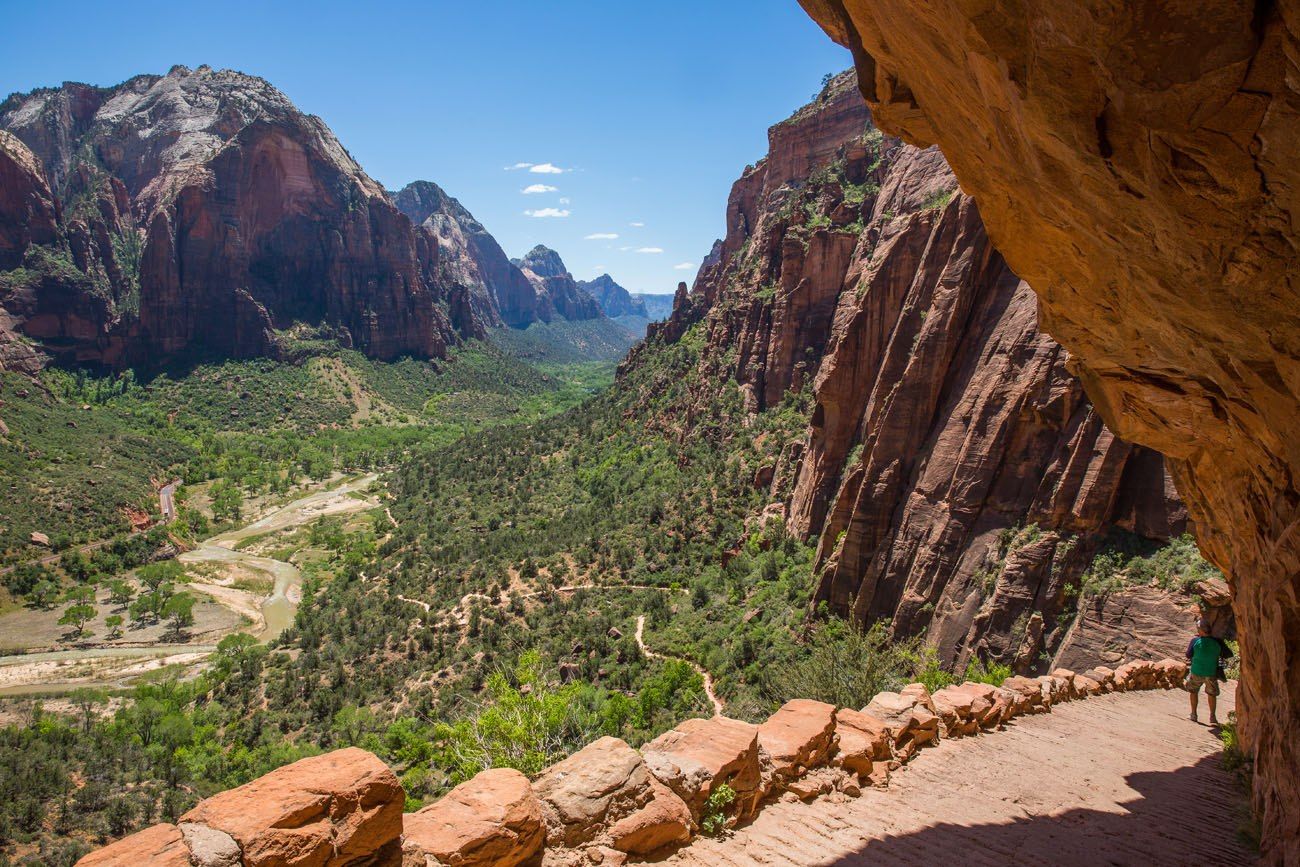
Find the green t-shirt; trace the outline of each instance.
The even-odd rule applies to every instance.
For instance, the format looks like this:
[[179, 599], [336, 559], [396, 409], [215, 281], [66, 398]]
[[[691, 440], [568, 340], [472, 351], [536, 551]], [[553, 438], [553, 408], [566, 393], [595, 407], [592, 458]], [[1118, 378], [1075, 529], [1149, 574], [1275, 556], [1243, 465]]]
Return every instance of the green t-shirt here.
[[1216, 677], [1218, 670], [1218, 665], [1222, 652], [1222, 647], [1219, 641], [1210, 637], [1198, 637], [1193, 639], [1189, 647], [1191, 658], [1191, 674], [1200, 677]]

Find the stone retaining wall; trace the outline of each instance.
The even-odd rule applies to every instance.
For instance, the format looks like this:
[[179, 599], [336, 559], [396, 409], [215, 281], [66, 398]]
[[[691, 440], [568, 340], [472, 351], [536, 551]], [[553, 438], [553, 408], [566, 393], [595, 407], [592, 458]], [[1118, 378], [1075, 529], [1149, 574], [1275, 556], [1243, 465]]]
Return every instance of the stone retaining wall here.
[[[404, 794], [394, 773], [371, 753], [353, 748], [305, 759], [200, 803], [176, 823], [153, 826], [82, 858], [78, 867], [159, 865], [178, 867], [331, 867], [374, 865], [413, 867], [615, 866], [686, 843], [705, 828], [729, 827], [748, 820], [773, 799], [856, 798], [865, 786], [887, 786], [890, 773], [942, 738], [966, 737], [996, 730], [1017, 715], [1049, 712], [1054, 703], [1110, 692], [1180, 687], [1187, 672], [1186, 663], [1168, 658], [1160, 662], [1129, 662], [1114, 670], [1100, 666], [1081, 673], [1061, 669], [1037, 678], [1010, 676], [999, 686], [969, 682], [930, 692], [920, 683], [877, 695], [860, 711], [809, 700], [791, 700], [759, 726], [723, 717], [688, 720], [637, 750], [614, 737], [603, 737], [531, 780], [511, 768], [484, 771], [419, 812], [403, 815]], [[735, 794], [729, 799], [714, 797], [725, 790]]]

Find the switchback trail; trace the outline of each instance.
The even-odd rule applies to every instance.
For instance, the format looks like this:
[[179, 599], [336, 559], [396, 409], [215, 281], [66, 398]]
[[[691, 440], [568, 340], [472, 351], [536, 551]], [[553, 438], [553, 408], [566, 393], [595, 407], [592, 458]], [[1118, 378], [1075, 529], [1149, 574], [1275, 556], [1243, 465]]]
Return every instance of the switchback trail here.
[[[665, 862], [673, 865], [843, 867], [878, 865], [958, 864], [968, 867], [1020, 865], [1247, 865], [1256, 860], [1235, 838], [1245, 796], [1220, 764], [1220, 742], [1210, 728], [1189, 721], [1187, 695], [1179, 689], [1109, 694], [1054, 706], [1051, 713], [1019, 718], [1004, 731], [950, 741], [922, 751], [881, 790], [867, 788], [858, 799], [821, 798], [810, 803], [777, 803], [767, 806], [753, 822], [725, 840], [700, 839]], [[1231, 684], [1219, 701], [1223, 717], [1235, 706]]]
[[635, 640], [640, 650], [646, 657], [654, 659], [671, 659], [686, 663], [701, 676], [705, 693], [713, 707], [715, 716], [721, 716], [724, 711], [724, 705], [715, 693], [711, 676], [706, 670], [692, 661], [678, 657], [657, 653], [649, 649], [644, 641], [643, 636], [646, 615], [642, 614], [638, 616], [635, 634]]

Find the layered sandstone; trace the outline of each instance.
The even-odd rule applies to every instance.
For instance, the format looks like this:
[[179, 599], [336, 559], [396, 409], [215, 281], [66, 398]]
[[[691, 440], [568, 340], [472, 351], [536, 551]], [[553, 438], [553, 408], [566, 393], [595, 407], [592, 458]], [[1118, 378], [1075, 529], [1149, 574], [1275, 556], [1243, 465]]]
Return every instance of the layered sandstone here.
[[[1023, 672], [1046, 672], [1068, 636], [1092, 634], [1074, 629], [1081, 579], [1100, 546], [1116, 533], [1158, 542], [1185, 532], [1187, 518], [1158, 453], [1124, 442], [1107, 429], [1070, 369], [1071, 356], [1039, 328], [1036, 299], [990, 241], [975, 202], [962, 193], [938, 149], [918, 149], [877, 132], [850, 74], [833, 79], [816, 101], [770, 131], [770, 153], [735, 183], [727, 207], [727, 237], [714, 247], [690, 293], [680, 292], [672, 319], [650, 330], [656, 341], [676, 341], [691, 327], [703, 332], [709, 379], [738, 381], [751, 411], [773, 408], [793, 391], [810, 391], [812, 408], [809, 430], [760, 481], [787, 510], [792, 529], [818, 542], [816, 600], [864, 622], [889, 621], [898, 635], [926, 634], [944, 660], [962, 667], [971, 656], [1002, 661]], [[1187, 630], [1195, 615], [1191, 599], [1169, 600], [1159, 631]], [[1179, 650], [1138, 636], [1122, 638], [1112, 649], [1119, 653]]]
[[1297, 148], [1300, 114], [1295, 77], [1300, 9], [1293, 3], [1051, 3], [1041, 4], [840, 0], [803, 0], [803, 4], [833, 37], [852, 48], [865, 94], [881, 127], [919, 146], [939, 144], [966, 191], [977, 199], [997, 247], [1040, 297], [1046, 329], [1077, 355], [1077, 371], [1106, 421], [1121, 435], [1163, 452], [1198, 524], [1202, 547], [1231, 576], [1242, 643], [1241, 730], [1256, 753], [1256, 798], [1270, 859], [1300, 861], [1300, 679], [1300, 544], [1294, 531], [1300, 511], [1295, 479], [1300, 463], [1300, 441], [1293, 437], [1300, 389], [1300, 325], [1296, 324]]
[[[0, 124], [35, 157], [40, 183], [65, 213], [51, 237], [47, 209], [33, 208], [31, 194], [12, 199], [8, 182], [0, 191], [0, 247], [25, 242], [24, 256], [52, 257], [72, 264], [59, 285], [27, 280], [26, 297], [3, 302], [12, 324], [60, 354], [106, 364], [157, 364], [189, 357], [276, 354], [286, 332], [303, 327], [326, 333], [375, 357], [440, 356], [461, 336], [482, 333], [464, 286], [439, 280], [439, 246], [414, 228], [318, 118], [304, 115], [266, 81], [239, 73], [175, 67], [165, 76], [139, 76], [111, 89], [74, 84], [12, 97], [0, 107]], [[117, 219], [93, 205], [108, 190]], [[111, 251], [130, 251], [130, 263], [117, 262]], [[91, 318], [65, 311], [94, 308]]]

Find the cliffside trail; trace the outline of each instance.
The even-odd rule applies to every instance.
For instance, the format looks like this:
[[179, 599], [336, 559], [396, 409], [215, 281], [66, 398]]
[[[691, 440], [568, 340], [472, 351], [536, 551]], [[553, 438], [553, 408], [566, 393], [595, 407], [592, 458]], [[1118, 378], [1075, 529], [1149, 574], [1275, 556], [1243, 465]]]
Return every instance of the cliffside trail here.
[[[750, 825], [723, 840], [699, 839], [665, 864], [746, 867], [750, 865], [899, 865], [960, 863], [974, 867], [1031, 864], [1079, 865], [1112, 864], [1176, 865], [1195, 863], [1252, 864], [1255, 859], [1235, 842], [1237, 789], [1219, 763], [1219, 743], [1210, 730], [1187, 720], [1183, 691], [1122, 692], [1055, 706], [1050, 714], [1025, 717], [997, 736], [948, 740], [894, 775], [888, 790], [867, 789], [860, 798], [838, 803], [832, 799], [771, 805]], [[1234, 690], [1226, 688], [1220, 701], [1225, 713], [1234, 706]]]

